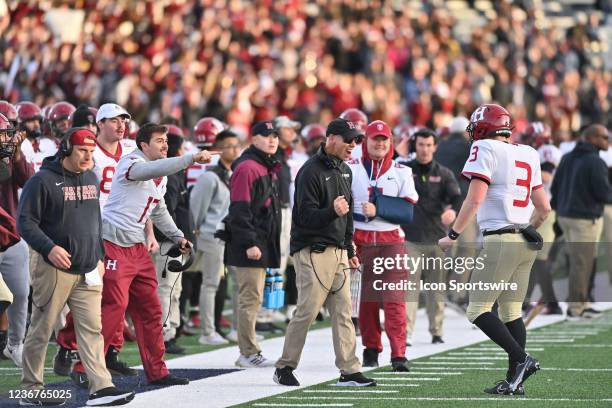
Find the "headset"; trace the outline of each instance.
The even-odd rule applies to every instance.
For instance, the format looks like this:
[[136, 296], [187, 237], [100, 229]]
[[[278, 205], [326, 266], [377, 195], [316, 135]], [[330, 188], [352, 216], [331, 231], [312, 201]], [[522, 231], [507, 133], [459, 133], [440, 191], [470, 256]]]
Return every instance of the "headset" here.
[[194, 257], [193, 248], [190, 246], [188, 246], [189, 251], [187, 255], [187, 259], [184, 261], [184, 255], [186, 255], [181, 252], [181, 248], [179, 244], [175, 244], [167, 251], [166, 256], [173, 258], [177, 258], [181, 257], [181, 261], [174, 259], [168, 261], [166, 269], [171, 272], [177, 273], [182, 272], [188, 269], [193, 263], [195, 258]]
[[85, 130], [91, 133], [92, 139], [96, 140], [96, 135], [88, 129], [83, 127], [74, 127], [67, 130], [60, 144], [59, 151], [61, 157], [67, 157], [71, 155], [73, 151], [73, 146], [70, 142], [71, 135], [80, 130]]

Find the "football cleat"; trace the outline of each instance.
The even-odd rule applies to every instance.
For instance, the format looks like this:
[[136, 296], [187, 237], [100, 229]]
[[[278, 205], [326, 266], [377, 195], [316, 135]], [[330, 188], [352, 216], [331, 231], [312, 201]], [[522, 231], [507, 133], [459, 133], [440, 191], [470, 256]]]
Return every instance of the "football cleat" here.
[[517, 391], [518, 387], [525, 381], [533, 374], [540, 369], [539, 361], [528, 355], [527, 355], [524, 361], [518, 364], [512, 377], [509, 382], [509, 391], [513, 394]]
[[516, 391], [512, 392], [510, 390], [508, 381], [504, 380], [500, 380], [492, 387], [483, 389], [485, 393], [499, 395], [524, 395], [525, 391], [523, 385], [521, 384], [517, 387]]

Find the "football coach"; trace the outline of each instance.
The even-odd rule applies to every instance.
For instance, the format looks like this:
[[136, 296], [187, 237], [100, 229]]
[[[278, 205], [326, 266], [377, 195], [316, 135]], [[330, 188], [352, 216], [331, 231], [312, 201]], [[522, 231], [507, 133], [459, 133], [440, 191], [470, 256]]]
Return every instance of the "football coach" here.
[[341, 373], [337, 386], [367, 386], [376, 385], [375, 381], [362, 376], [360, 362], [356, 356], [356, 339], [354, 326], [351, 320], [352, 313], [350, 291], [350, 268], [360, 267], [352, 241], [353, 231], [353, 201], [351, 193], [352, 174], [345, 161], [350, 159], [352, 151], [363, 136], [354, 123], [338, 118], [329, 123], [326, 133], [326, 140], [315, 155], [310, 158], [298, 172], [295, 183], [295, 197], [292, 218], [290, 249], [295, 265], [298, 300], [296, 311], [287, 328], [283, 353], [277, 362], [273, 380], [280, 385], [295, 386], [300, 385], [293, 373], [297, 366], [304, 346], [308, 329], [323, 305], [327, 306], [331, 315], [333, 342], [336, 358], [335, 362]]

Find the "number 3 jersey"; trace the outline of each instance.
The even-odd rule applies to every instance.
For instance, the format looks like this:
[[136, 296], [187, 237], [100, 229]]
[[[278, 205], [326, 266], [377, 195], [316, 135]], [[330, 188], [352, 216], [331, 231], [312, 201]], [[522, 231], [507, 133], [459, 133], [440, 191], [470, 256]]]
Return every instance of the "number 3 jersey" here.
[[477, 220], [481, 230], [497, 230], [513, 224], [525, 225], [529, 223], [534, 207], [530, 200], [532, 191], [542, 187], [540, 160], [538, 152], [530, 146], [513, 144], [491, 139], [477, 140], [472, 144], [469, 157], [461, 174], [469, 180], [476, 178], [486, 181], [489, 186], [485, 199], [477, 212]]

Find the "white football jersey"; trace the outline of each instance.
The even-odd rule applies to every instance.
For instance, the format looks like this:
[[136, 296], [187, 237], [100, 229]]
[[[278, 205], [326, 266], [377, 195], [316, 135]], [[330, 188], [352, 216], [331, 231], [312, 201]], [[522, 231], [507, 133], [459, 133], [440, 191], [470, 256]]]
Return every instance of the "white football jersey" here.
[[56, 155], [58, 149], [57, 144], [52, 140], [48, 138], [39, 138], [33, 144], [29, 139], [25, 138], [21, 145], [21, 149], [27, 161], [34, 165], [34, 171], [37, 172], [40, 168], [45, 157]]
[[[347, 163], [351, 169], [353, 177], [352, 182], [352, 190], [354, 205], [353, 210], [355, 214], [363, 215], [362, 204], [369, 201], [372, 189], [376, 188], [384, 195], [395, 197], [401, 197], [415, 204], [418, 200], [418, 194], [415, 188], [411, 167], [406, 166], [393, 162], [390, 168], [376, 179], [370, 179], [361, 159], [354, 159]], [[368, 222], [354, 221], [354, 227], [357, 229], [371, 231], [391, 231], [399, 229], [402, 237], [404, 234], [400, 227], [396, 224], [391, 223], [379, 217], [375, 217], [374, 219]]]
[[546, 144], [538, 147], [538, 152], [540, 159], [540, 163], [543, 164], [548, 162], [552, 164], [557, 168], [561, 160], [563, 154], [559, 148], [552, 144]]
[[111, 186], [111, 191], [102, 214], [102, 218], [121, 230], [138, 233], [142, 231], [153, 210], [164, 197], [166, 191], [167, 177], [162, 177], [154, 180], [140, 181], [130, 180], [129, 176], [130, 168], [137, 163], [144, 163], [146, 159], [133, 152], [122, 157], [116, 167], [116, 171]]
[[478, 211], [477, 220], [481, 230], [497, 230], [513, 224], [524, 225], [528, 224], [534, 207], [531, 201], [531, 191], [542, 187], [540, 163], [538, 152], [530, 146], [508, 143], [496, 140], [486, 139], [474, 142], [471, 147], [470, 155], [461, 174], [468, 179], [477, 178], [487, 181], [489, 186], [485, 199]]
[[94, 166], [92, 170], [96, 175], [99, 181], [100, 192], [99, 196], [100, 208], [103, 209], [108, 199], [115, 171], [121, 157], [131, 153], [131, 150], [127, 151], [122, 143], [118, 143], [116, 154], [114, 155], [103, 148], [98, 144], [93, 154]]
[[213, 155], [210, 163], [204, 164], [195, 163], [190, 166], [186, 169], [186, 183], [188, 190], [195, 185], [200, 175], [206, 171], [216, 166], [220, 158], [219, 154], [214, 156]]

